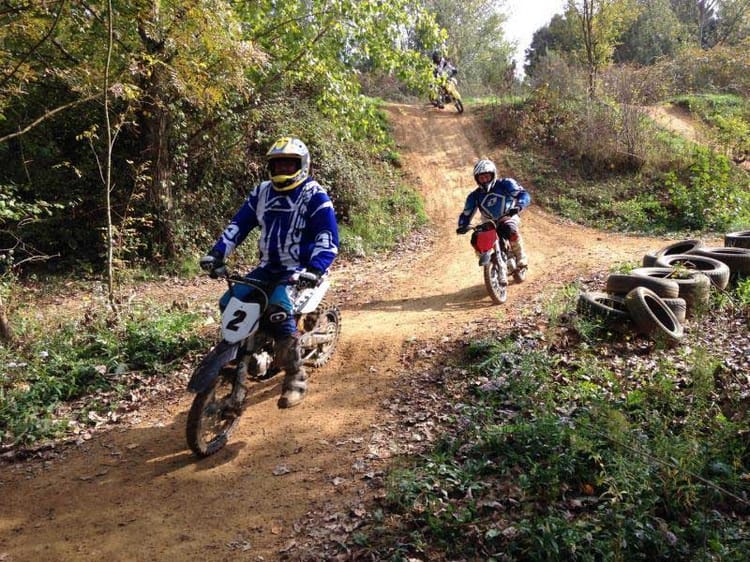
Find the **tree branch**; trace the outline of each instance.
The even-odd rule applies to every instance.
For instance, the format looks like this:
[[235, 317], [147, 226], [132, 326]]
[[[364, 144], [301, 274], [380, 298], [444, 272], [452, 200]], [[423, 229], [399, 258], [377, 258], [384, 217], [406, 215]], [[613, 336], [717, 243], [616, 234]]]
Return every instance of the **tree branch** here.
[[7, 141], [20, 136], [24, 134], [56, 114], [70, 108], [93, 100], [98, 98], [102, 95], [98, 93], [69, 103], [49, 111], [25, 127], [15, 132], [2, 137], [0, 137], [0, 143]]
[[9, 80], [28, 59], [52, 34], [60, 20], [62, 11], [65, 1], [66, 0], [60, 0], [59, 9], [51, 27], [43, 37], [24, 55], [19, 59], [15, 67], [8, 73], [4, 77], [0, 84], [0, 88], [4, 87]]

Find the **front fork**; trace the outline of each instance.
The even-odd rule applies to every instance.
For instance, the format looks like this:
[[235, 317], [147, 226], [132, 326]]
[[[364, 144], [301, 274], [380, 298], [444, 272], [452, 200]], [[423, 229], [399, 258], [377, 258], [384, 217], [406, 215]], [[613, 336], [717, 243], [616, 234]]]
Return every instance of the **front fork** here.
[[508, 274], [507, 252], [501, 246], [502, 241], [496, 239], [492, 260], [498, 266], [499, 282], [502, 283], [507, 284]]

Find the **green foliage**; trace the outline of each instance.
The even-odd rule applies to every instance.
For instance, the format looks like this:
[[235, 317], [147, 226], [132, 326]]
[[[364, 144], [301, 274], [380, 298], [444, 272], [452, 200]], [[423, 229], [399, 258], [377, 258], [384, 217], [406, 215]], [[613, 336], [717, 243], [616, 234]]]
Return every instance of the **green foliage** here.
[[719, 230], [731, 229], [735, 224], [745, 224], [750, 218], [750, 195], [742, 185], [735, 182], [735, 177], [731, 172], [731, 166], [726, 157], [718, 155], [703, 147], [695, 147], [693, 162], [685, 171], [667, 173], [664, 182], [669, 198], [668, 207], [677, 226], [698, 230], [714, 229]]
[[[535, 200], [571, 219], [601, 228], [625, 231], [658, 233], [695, 230], [702, 231], [740, 228], [750, 220], [750, 196], [747, 189], [749, 176], [721, 154], [656, 129], [637, 106], [638, 99], [592, 104], [581, 97], [580, 81], [567, 80], [562, 73], [556, 73], [557, 81], [548, 82], [548, 87], [540, 87], [523, 100], [489, 106], [487, 127], [499, 140], [512, 146], [516, 152], [507, 151], [509, 161], [520, 177], [530, 178], [535, 188]], [[704, 114], [732, 116], [731, 107], [745, 107], [732, 96], [690, 97], [717, 109]], [[622, 93], [625, 84], [631, 84], [629, 91], [638, 90], [638, 79], [626, 80], [630, 73], [608, 76], [606, 83], [613, 94]]]
[[690, 48], [682, 51], [673, 59], [666, 59], [658, 63], [657, 67], [661, 70], [662, 80], [671, 85], [674, 93], [730, 93], [746, 97], [750, 96], [750, 62], [746, 55], [750, 47], [750, 37], [737, 45], [719, 45], [709, 49]]
[[750, 157], [750, 100], [734, 94], [705, 94], [703, 95], [691, 95], [677, 96], [674, 100], [676, 104], [686, 108], [692, 115], [708, 126], [706, 131], [717, 150], [736, 162], [741, 162]]
[[[195, 241], [213, 238], [229, 212], [264, 173], [261, 160], [269, 135], [278, 133], [261, 120], [277, 106], [314, 108], [316, 115], [302, 129], [311, 144], [319, 124], [343, 143], [382, 146], [387, 138], [375, 103], [360, 96], [357, 72], [378, 69], [416, 87], [429, 75], [429, 61], [419, 50], [437, 45], [443, 36], [429, 15], [407, 0], [387, 3], [368, 1], [286, 3], [209, 1], [194, 5], [167, 3], [156, 10], [148, 3], [113, 2], [116, 41], [109, 76], [114, 143], [112, 205], [115, 233], [115, 262], [118, 266], [163, 263], [194, 251]], [[27, 206], [42, 200], [58, 205], [45, 220], [25, 223], [17, 235], [31, 242], [42, 252], [61, 255], [58, 266], [84, 261], [101, 265], [105, 250], [102, 237], [104, 192], [98, 164], [103, 160], [104, 116], [97, 100], [101, 95], [107, 39], [104, 8], [93, 6], [84, 11], [65, 3], [53, 6], [40, 5], [10, 12], [0, 34], [0, 69], [5, 77], [0, 99], [0, 167], [5, 183], [21, 186], [23, 195], [13, 200]], [[290, 117], [284, 135], [299, 129]], [[195, 219], [209, 217], [206, 227]]]
[[510, 89], [514, 81], [514, 64], [511, 60], [512, 48], [505, 36], [503, 28], [506, 16], [497, 9], [497, 2], [490, 0], [467, 0], [460, 2], [449, 0], [423, 0], [424, 5], [434, 14], [437, 22], [447, 33], [447, 38], [441, 46], [442, 51], [459, 69], [458, 78], [463, 95], [482, 95], [504, 93]]
[[637, 18], [622, 36], [619, 42], [615, 47], [614, 58], [617, 62], [630, 62], [642, 65], [650, 65], [665, 57], [673, 57], [680, 49], [687, 38], [687, 29], [682, 25], [672, 9], [671, 0], [653, 0], [642, 4], [642, 9]]
[[[607, 357], [585, 347], [559, 352], [530, 344], [528, 338], [509, 337], [495, 342], [476, 342], [469, 350], [468, 362], [483, 384], [468, 384], [469, 394], [454, 409], [459, 417], [432, 452], [388, 476], [388, 508], [398, 514], [400, 553], [406, 558], [429, 544], [435, 557], [493, 560], [690, 560], [705, 554], [707, 543], [712, 553], [739, 562], [746, 550], [735, 542], [746, 532], [744, 497], [749, 487], [742, 477], [749, 469], [743, 435], [748, 413], [739, 404], [731, 421], [720, 408], [716, 379], [723, 363], [706, 348], [687, 349], [679, 359], [660, 357], [629, 361], [627, 369], [609, 370]], [[393, 545], [393, 536], [382, 540]]]
[[[113, 330], [104, 317], [95, 316], [92, 322], [62, 321], [53, 330], [19, 311], [15, 323], [18, 340], [29, 342], [23, 347], [0, 347], [0, 362], [3, 366], [0, 372], [0, 444], [28, 444], [60, 434], [77, 418], [77, 423], [89, 423], [82, 411], [87, 411], [101, 393], [111, 408], [117, 407], [117, 397], [126, 394], [139, 386], [146, 376], [159, 376], [169, 372], [172, 365], [189, 353], [206, 346], [207, 342], [198, 335], [200, 320], [196, 314], [163, 309], [159, 306], [147, 306], [141, 310], [131, 310], [120, 329]], [[86, 397], [71, 413], [63, 414], [59, 406]]]

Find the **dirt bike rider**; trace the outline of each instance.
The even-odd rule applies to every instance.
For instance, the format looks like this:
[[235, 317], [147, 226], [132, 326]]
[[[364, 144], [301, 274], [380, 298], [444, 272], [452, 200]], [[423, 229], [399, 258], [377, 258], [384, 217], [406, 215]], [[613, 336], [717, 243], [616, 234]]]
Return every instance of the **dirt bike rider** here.
[[[268, 287], [269, 303], [267, 315], [275, 342], [275, 357], [285, 374], [278, 406], [284, 408], [295, 406], [303, 400], [307, 391], [307, 376], [302, 363], [299, 338], [300, 333], [291, 314], [290, 285], [297, 281], [299, 272], [305, 271], [319, 277], [327, 271], [338, 254], [338, 229], [332, 202], [324, 189], [310, 174], [310, 154], [305, 144], [297, 138], [283, 137], [276, 141], [266, 153], [269, 180], [262, 182], [254, 188], [208, 254], [200, 259], [200, 266], [214, 278], [225, 273], [225, 261], [253, 228], [260, 227], [259, 252], [261, 262], [246, 277]], [[229, 299], [228, 293], [221, 298], [220, 305], [223, 310]]]
[[[497, 221], [497, 231], [499, 236], [510, 240], [510, 247], [519, 268], [528, 268], [528, 262], [519, 228], [520, 224], [519, 213], [531, 203], [531, 196], [514, 178], [498, 179], [496, 166], [490, 159], [480, 159], [473, 168], [473, 175], [478, 187], [467, 196], [464, 209], [458, 219], [457, 235], [468, 232], [470, 223], [477, 209], [483, 217]], [[500, 283], [507, 283], [507, 269], [502, 267], [500, 273]], [[483, 254], [480, 258], [480, 265], [484, 267], [489, 259], [489, 255]], [[474, 247], [476, 234], [475, 232], [471, 242]]]
[[433, 75], [436, 81], [435, 86], [436, 91], [433, 95], [435, 96], [435, 103], [440, 109], [444, 108], [443, 92], [445, 88], [447, 81], [452, 78], [458, 73], [458, 69], [437, 50], [432, 53], [432, 61], [435, 66], [433, 70]]

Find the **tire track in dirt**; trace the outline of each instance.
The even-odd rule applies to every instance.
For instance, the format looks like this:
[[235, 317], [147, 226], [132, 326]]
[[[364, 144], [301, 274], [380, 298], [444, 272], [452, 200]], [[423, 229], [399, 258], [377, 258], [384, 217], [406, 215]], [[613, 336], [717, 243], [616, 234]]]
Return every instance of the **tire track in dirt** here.
[[[492, 307], [467, 236], [455, 236], [456, 219], [472, 183], [471, 170], [477, 157], [488, 156], [497, 161], [501, 173], [515, 175], [506, 167], [502, 149], [486, 139], [481, 117], [469, 108], [463, 115], [416, 106], [392, 104], [387, 107], [404, 164], [416, 188], [422, 193], [432, 224], [428, 236], [417, 237], [400, 256], [338, 265], [332, 274], [343, 317], [342, 344], [331, 363], [313, 374], [310, 395], [299, 407], [283, 412], [276, 408], [280, 380], [261, 382], [250, 394], [251, 404], [229, 446], [209, 459], [198, 461], [185, 449], [184, 424], [191, 397], [182, 393], [143, 413], [139, 422], [102, 433], [77, 446], [64, 448], [44, 461], [5, 466], [0, 477], [0, 560], [16, 561], [120, 560], [276, 560], [295, 535], [295, 522], [325, 505], [341, 505], [344, 510], [367, 497], [362, 468], [387, 466], [389, 453], [373, 442], [373, 429], [386, 414], [381, 405], [393, 397], [393, 380], [406, 374], [401, 359], [404, 342], [455, 336], [470, 322], [502, 322], [503, 315], [532, 305], [547, 291], [588, 272], [622, 261], [638, 261], [644, 252], [659, 246], [660, 241], [601, 233], [558, 220], [535, 205], [523, 214], [523, 230], [531, 262], [526, 283], [510, 286], [507, 304]], [[223, 290], [217, 284], [215, 294], [203, 299], [203, 304], [213, 302]], [[518, 178], [534, 194], [536, 187]]]

